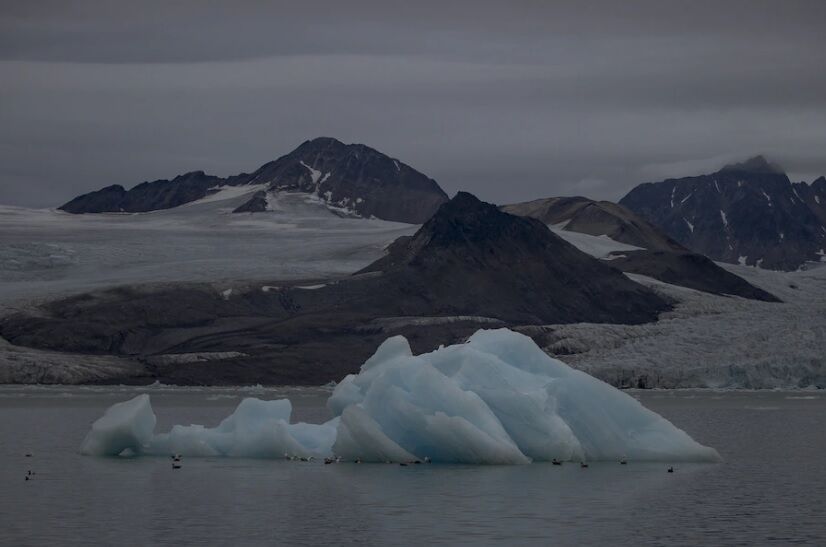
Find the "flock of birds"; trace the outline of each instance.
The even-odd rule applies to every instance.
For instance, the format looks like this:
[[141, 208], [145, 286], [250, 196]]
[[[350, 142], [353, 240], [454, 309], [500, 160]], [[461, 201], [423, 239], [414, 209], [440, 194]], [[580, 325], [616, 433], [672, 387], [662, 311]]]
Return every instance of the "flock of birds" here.
[[[294, 461], [311, 462], [316, 459], [312, 456], [300, 456], [284, 453], [284, 459], [288, 461]], [[180, 454], [175, 454], [171, 456], [172, 462], [172, 469], [181, 469], [183, 456]], [[407, 466], [413, 464], [431, 463], [430, 457], [426, 457], [422, 460], [415, 460], [407, 462], [399, 462], [399, 466]], [[328, 465], [336, 463], [341, 463], [342, 459], [338, 457], [324, 457], [324, 464]], [[32, 480], [36, 473], [29, 468], [25, 476], [26, 481]], [[561, 466], [564, 462], [555, 458], [550, 462], [556, 466]], [[589, 464], [583, 460], [579, 462], [581, 468], [588, 468]], [[628, 460], [624, 457], [619, 460], [620, 465], [627, 465]], [[668, 466], [667, 473], [674, 473], [674, 466]], [[361, 459], [357, 458], [352, 462], [358, 464], [362, 463]], [[25, 457], [30, 458], [34, 454], [26, 452]], [[389, 464], [394, 462], [388, 461], [384, 462]]]

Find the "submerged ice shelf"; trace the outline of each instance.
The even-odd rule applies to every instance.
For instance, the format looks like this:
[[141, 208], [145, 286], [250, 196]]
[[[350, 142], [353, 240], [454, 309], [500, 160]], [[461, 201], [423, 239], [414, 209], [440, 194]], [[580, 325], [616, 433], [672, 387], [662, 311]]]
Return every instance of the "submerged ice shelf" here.
[[323, 424], [290, 423], [292, 407], [288, 399], [265, 401], [252, 398], [244, 399], [235, 411], [215, 428], [175, 425], [169, 433], [154, 434], [156, 419], [147, 394], [113, 406], [93, 425], [80, 450], [84, 455], [115, 456], [125, 452], [133, 454], [275, 458], [285, 455], [326, 457], [335, 455], [347, 460], [403, 462], [428, 458], [436, 463], [519, 464], [535, 461], [566, 460], [719, 461], [721, 456], [712, 448], [702, 446], [663, 417], [643, 407], [636, 399], [545, 354], [530, 338], [506, 329], [478, 331], [464, 344], [443, 347], [430, 353], [414, 356], [406, 339], [400, 336], [387, 339], [356, 375], [348, 375], [336, 388], [327, 403], [335, 418]]

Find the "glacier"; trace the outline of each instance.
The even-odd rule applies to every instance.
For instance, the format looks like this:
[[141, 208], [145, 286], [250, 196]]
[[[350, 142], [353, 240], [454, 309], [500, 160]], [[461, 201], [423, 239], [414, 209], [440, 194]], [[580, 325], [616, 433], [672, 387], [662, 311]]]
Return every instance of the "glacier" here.
[[248, 397], [215, 428], [176, 425], [168, 433], [154, 434], [156, 419], [147, 394], [113, 406], [92, 426], [80, 449], [83, 454], [101, 456], [128, 454], [271, 458], [284, 457], [339, 457], [346, 461], [383, 462], [425, 461], [473, 464], [521, 464], [544, 461], [604, 461], [624, 459], [633, 461], [704, 462], [722, 461], [715, 449], [701, 445], [661, 416], [645, 408], [636, 399], [599, 380], [548, 356], [528, 337], [505, 328], [478, 331], [464, 343], [437, 349], [429, 353], [414, 356], [407, 340], [401, 336], [389, 337], [355, 374], [349, 375], [339, 383], [326, 403], [334, 418], [323, 424], [290, 423], [292, 407], [288, 399], [265, 401]]

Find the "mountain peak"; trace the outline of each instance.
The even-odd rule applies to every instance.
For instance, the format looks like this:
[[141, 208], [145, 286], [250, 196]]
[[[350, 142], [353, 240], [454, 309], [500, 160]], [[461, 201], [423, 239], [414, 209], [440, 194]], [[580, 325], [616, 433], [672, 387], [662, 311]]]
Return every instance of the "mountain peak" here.
[[759, 174], [784, 174], [783, 170], [779, 165], [770, 162], [762, 155], [756, 155], [743, 162], [726, 165], [721, 171], [736, 171]]
[[[381, 281], [404, 289], [407, 302], [404, 315], [426, 314], [416, 307], [423, 301], [428, 303], [427, 314], [444, 315], [480, 315], [518, 321], [561, 322], [593, 321], [600, 322], [637, 322], [650, 320], [669, 306], [649, 290], [632, 282], [617, 270], [580, 251], [553, 233], [540, 221], [506, 213], [466, 192], [459, 192], [439, 209], [414, 235], [399, 238], [389, 247], [388, 254], [359, 272], [382, 272]], [[411, 298], [407, 295], [428, 295]]]
[[[497, 206], [480, 200], [472, 194], [460, 191], [452, 199], [441, 205], [434, 215], [424, 225], [416, 237], [431, 244], [450, 245], [460, 242], [466, 243], [471, 242], [489, 241], [500, 237], [506, 232], [511, 236], [523, 235], [527, 239], [533, 238], [524, 234], [526, 227], [521, 225], [534, 223], [533, 219], [529, 220], [500, 211]], [[535, 226], [530, 226], [526, 231], [531, 232], [535, 230]], [[536, 223], [543, 229], [546, 228], [539, 223]]]

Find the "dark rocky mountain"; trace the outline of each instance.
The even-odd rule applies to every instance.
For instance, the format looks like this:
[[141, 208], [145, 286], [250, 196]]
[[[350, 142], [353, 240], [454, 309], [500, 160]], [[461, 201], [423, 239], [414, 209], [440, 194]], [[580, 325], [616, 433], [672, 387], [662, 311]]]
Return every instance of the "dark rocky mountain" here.
[[204, 197], [224, 183], [224, 179], [206, 174], [202, 171], [195, 171], [178, 176], [171, 180], [158, 180], [150, 182], [144, 182], [127, 191], [121, 185], [115, 185], [77, 197], [60, 207], [60, 209], [70, 213], [135, 212], [146, 212], [155, 210], [172, 208]]
[[120, 186], [112, 186], [75, 198], [59, 208], [70, 213], [141, 212], [171, 208], [203, 198], [225, 186], [265, 185], [263, 190], [254, 194], [250, 200], [237, 208], [235, 212], [258, 212], [267, 210], [267, 193], [280, 191], [305, 193], [316, 196], [333, 210], [357, 216], [418, 224], [427, 220], [448, 198], [435, 181], [403, 163], [362, 144], [344, 144], [334, 138], [321, 137], [303, 143], [294, 151], [251, 172], [222, 179], [197, 171], [168, 180], [141, 183], [128, 191]]
[[826, 248], [826, 181], [822, 177], [811, 184], [793, 183], [780, 168], [758, 156], [745, 162], [727, 166], [712, 174], [641, 184], [626, 195], [620, 203], [659, 227], [672, 238], [690, 249], [720, 261], [753, 265], [771, 269], [796, 270], [808, 261], [820, 261]]
[[[294, 191], [316, 195], [331, 206], [361, 216], [419, 224], [431, 217], [438, 207], [449, 199], [436, 182], [410, 167], [362, 144], [346, 145], [332, 138], [318, 138], [304, 143], [293, 152], [263, 166], [249, 176], [249, 183], [255, 184], [268, 183], [268, 191]], [[260, 199], [257, 206], [247, 203], [236, 210], [261, 210]]]
[[615, 269], [584, 253], [551, 232], [542, 222], [501, 212], [496, 206], [480, 201], [470, 194], [461, 192], [446, 204], [413, 236], [401, 238], [392, 244], [386, 256], [360, 272], [382, 272], [381, 283], [404, 291], [395, 298], [404, 304], [395, 312], [406, 315], [434, 314], [439, 315], [480, 314], [518, 323], [563, 323], [585, 321], [591, 322], [636, 323], [654, 320], [666, 307], [663, 301], [649, 290], [629, 280]]
[[[143, 373], [127, 378], [111, 378], [112, 382], [247, 383], [319, 384], [353, 373], [387, 335], [405, 334], [417, 352], [459, 341], [480, 327], [580, 322], [640, 323], [654, 320], [671, 306], [655, 293], [562, 240], [538, 220], [510, 215], [463, 192], [444, 205], [412, 236], [401, 238], [392, 244], [387, 255], [351, 277], [303, 283], [275, 282], [237, 287], [230, 294], [206, 284], [125, 287], [76, 296], [46, 304], [31, 313], [19, 313], [0, 319], [0, 335], [13, 344], [68, 352], [117, 355], [143, 362]], [[219, 355], [214, 360], [190, 362], [187, 355]]]
[[742, 278], [720, 267], [707, 257], [690, 251], [640, 250], [638, 251], [625, 251], [611, 256], [611, 264], [625, 272], [645, 275], [670, 284], [681, 286], [713, 294], [737, 296], [750, 299], [771, 302], [780, 302], [777, 297], [749, 283]]
[[644, 250], [617, 252], [606, 258], [610, 265], [628, 273], [634, 273], [648, 276], [664, 282], [715, 294], [723, 294], [768, 301], [778, 301], [774, 296], [750, 284], [741, 278], [725, 270], [703, 255], [693, 253], [666, 235], [661, 230], [621, 205], [606, 201], [596, 201], [581, 197], [553, 197], [528, 202], [502, 206], [502, 210], [522, 216], [535, 218], [546, 224], [555, 225], [565, 222], [564, 230], [598, 236], [604, 235], [616, 241], [640, 247]]
[[665, 250], [682, 251], [686, 249], [654, 226], [625, 207], [608, 201], [597, 201], [579, 196], [575, 197], [553, 197], [502, 206], [502, 210], [512, 214], [535, 218], [546, 224], [555, 225], [565, 222], [564, 230], [597, 236], [605, 235], [616, 241], [652, 250]]

